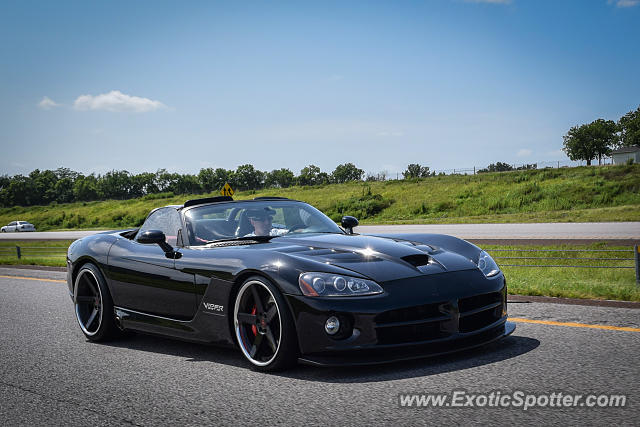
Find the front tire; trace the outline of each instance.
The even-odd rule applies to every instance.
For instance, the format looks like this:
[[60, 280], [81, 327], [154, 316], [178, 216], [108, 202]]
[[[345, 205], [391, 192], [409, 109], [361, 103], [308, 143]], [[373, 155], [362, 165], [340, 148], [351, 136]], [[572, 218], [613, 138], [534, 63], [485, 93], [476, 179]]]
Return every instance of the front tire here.
[[297, 336], [292, 317], [284, 299], [278, 289], [265, 278], [258, 276], [254, 276], [247, 279], [241, 286], [236, 297], [233, 318], [236, 337], [240, 349], [245, 357], [252, 365], [254, 369], [262, 371], [275, 371], [288, 368], [296, 364], [298, 352]]
[[110, 294], [100, 270], [94, 264], [88, 263], [81, 267], [75, 279], [73, 299], [75, 308], [76, 318], [81, 329], [86, 338], [95, 342], [107, 340], [114, 337], [118, 331], [115, 320], [113, 303]]

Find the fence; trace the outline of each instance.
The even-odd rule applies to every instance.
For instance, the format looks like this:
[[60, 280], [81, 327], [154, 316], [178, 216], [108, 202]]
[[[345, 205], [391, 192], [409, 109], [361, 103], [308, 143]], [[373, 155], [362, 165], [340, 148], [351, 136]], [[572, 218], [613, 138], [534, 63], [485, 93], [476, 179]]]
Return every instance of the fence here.
[[[515, 170], [529, 166], [535, 165], [535, 169], [541, 169], [554, 168], [554, 169], [571, 167], [586, 166], [586, 161], [555, 160], [553, 161], [540, 161], [528, 163], [520, 163], [508, 164]], [[489, 168], [486, 166], [482, 167], [474, 166], [469, 167], [463, 167], [448, 169], [434, 169], [429, 171], [438, 174], [444, 173], [446, 175], [456, 174], [461, 175], [475, 175], [480, 170]], [[370, 172], [366, 176], [377, 177], [379, 181], [394, 180], [398, 180], [403, 179], [403, 173], [396, 171], [384, 171], [378, 174]], [[598, 165], [598, 160], [592, 161], [592, 166], [609, 166], [613, 164], [613, 157], [603, 157]]]
[[0, 247], [0, 256], [11, 256], [15, 255], [19, 259], [26, 256], [37, 257], [60, 256], [64, 256], [67, 251], [67, 247], [30, 247], [32, 246], [25, 247], [17, 246], [16, 244], [15, 248], [11, 247]]
[[[553, 252], [590, 253], [633, 253], [633, 257], [624, 258], [616, 257], [586, 257], [582, 258], [576, 257], [540, 256], [492, 256], [501, 267], [517, 267], [548, 268], [552, 267], [561, 268], [588, 268], [635, 269], [636, 277], [636, 283], [640, 286], [640, 246], [635, 245], [633, 250], [627, 249], [492, 249], [487, 251], [492, 253], [501, 252], [516, 252], [521, 253], [532, 252], [536, 253]], [[61, 256], [65, 254], [67, 249], [63, 247], [21, 247], [16, 245], [15, 248], [0, 248], [0, 256], [11, 256], [15, 254], [19, 260], [25, 255], [37, 257], [57, 256]], [[635, 261], [635, 266], [610, 266], [590, 265], [542, 264], [524, 264], [520, 262], [525, 260], [545, 260], [599, 261]], [[498, 260], [518, 260], [516, 264], [506, 264], [498, 262]]]
[[[573, 257], [551, 256], [492, 256], [501, 267], [517, 267], [548, 268], [552, 267], [561, 268], [586, 268], [635, 269], [636, 277], [636, 284], [640, 286], [640, 246], [635, 245], [633, 250], [629, 249], [492, 249], [487, 251], [492, 253], [499, 252], [515, 252], [519, 253], [534, 252], [534, 253], [555, 252], [588, 253], [624, 253], [633, 254], [633, 257], [622, 258], [620, 257]], [[527, 264], [525, 260], [542, 260], [545, 262], [548, 260], [566, 260], [578, 262], [585, 261], [634, 261], [634, 265], [615, 265], [617, 266], [609, 265], [605, 266], [599, 265], [571, 265], [554, 263], [548, 264]], [[518, 262], [515, 264], [507, 264], [499, 262], [498, 260], [519, 260], [517, 261], [506, 261], [509, 262]]]
[[[537, 162], [519, 164], [521, 163], [508, 164], [515, 170], [525, 169], [529, 166], [535, 165], [534, 169], [544, 169], [551, 168], [555, 169], [571, 167], [584, 166], [586, 165], [586, 161], [539, 161]], [[474, 167], [464, 167], [449, 169], [437, 169], [433, 171], [437, 174], [442, 173], [448, 175], [452, 174], [469, 175], [474, 175], [480, 170], [489, 168], [487, 167], [489, 166], [481, 167], [472, 166]], [[592, 164], [592, 166], [609, 166], [613, 164], [613, 161], [611, 157], [603, 157], [601, 160], [601, 164], [598, 164], [597, 158]]]

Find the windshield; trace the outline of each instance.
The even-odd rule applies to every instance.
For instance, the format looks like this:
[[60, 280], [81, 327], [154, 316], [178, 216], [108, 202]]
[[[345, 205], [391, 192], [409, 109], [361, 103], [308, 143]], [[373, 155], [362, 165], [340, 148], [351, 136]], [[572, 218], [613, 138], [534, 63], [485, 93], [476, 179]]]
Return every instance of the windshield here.
[[255, 236], [278, 236], [293, 235], [303, 233], [344, 233], [332, 220], [315, 208], [303, 202], [270, 200], [268, 201], [254, 201], [212, 204], [195, 207], [187, 210], [184, 214], [190, 245], [202, 245], [213, 241]]

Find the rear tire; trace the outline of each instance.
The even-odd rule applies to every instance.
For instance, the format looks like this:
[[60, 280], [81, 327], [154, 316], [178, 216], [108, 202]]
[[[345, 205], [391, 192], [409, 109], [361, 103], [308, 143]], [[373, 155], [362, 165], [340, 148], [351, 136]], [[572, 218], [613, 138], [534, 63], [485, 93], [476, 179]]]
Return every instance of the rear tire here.
[[92, 341], [105, 341], [114, 337], [118, 334], [119, 330], [115, 323], [114, 309], [112, 299], [103, 277], [99, 269], [93, 263], [87, 263], [81, 267], [75, 279], [73, 299], [75, 308], [76, 318], [81, 329], [86, 338]]
[[252, 276], [243, 282], [236, 297], [233, 316], [236, 339], [243, 355], [251, 364], [253, 369], [266, 372], [271, 372], [285, 369], [293, 366], [297, 363], [298, 351], [297, 336], [292, 316], [284, 299], [279, 290], [265, 278], [260, 276]]

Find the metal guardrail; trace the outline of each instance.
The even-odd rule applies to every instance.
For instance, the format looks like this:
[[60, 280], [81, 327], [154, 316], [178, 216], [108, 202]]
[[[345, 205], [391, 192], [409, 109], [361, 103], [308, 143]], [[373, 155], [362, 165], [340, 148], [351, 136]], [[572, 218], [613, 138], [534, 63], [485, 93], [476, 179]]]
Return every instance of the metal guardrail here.
[[26, 247], [16, 246], [14, 247], [0, 247], [0, 256], [11, 256], [15, 255], [19, 259], [25, 256], [47, 257], [50, 256], [60, 256], [65, 255], [67, 251], [67, 247], [32, 247], [30, 246]]
[[[635, 269], [636, 277], [636, 284], [640, 285], [640, 246], [635, 245], [633, 250], [634, 258], [600, 257], [589, 257], [581, 258], [577, 257], [539, 256], [506, 256], [502, 257], [498, 256], [493, 257], [496, 261], [501, 259], [508, 260], [563, 260], [586, 261], [635, 261], [634, 266], [606, 266], [584, 265], [548, 264], [506, 264], [498, 263], [502, 267], [507, 267], [574, 268], [586, 268]], [[25, 247], [15, 246], [15, 248], [0, 248], [0, 256], [10, 256], [15, 254], [19, 260], [26, 255], [42, 257], [53, 256], [60, 256], [65, 254], [67, 249], [63, 247]], [[513, 249], [492, 249], [487, 252], [547, 252], [602, 253], [621, 252], [630, 253], [632, 250], [618, 249]]]
[[[561, 252], [584, 253], [607, 253], [616, 252], [633, 253], [634, 257], [582, 257], [542, 256], [495, 256], [493, 257], [501, 267], [511, 267], [570, 268], [593, 268], [616, 269], [635, 269], [636, 277], [636, 284], [640, 286], [640, 246], [635, 245], [633, 250], [621, 249], [521, 249], [492, 249], [486, 251], [491, 253], [500, 252]], [[504, 264], [497, 261], [500, 260], [570, 260], [579, 262], [582, 261], [634, 261], [635, 265], [631, 266], [625, 265], [612, 266], [586, 265], [548, 264]]]

